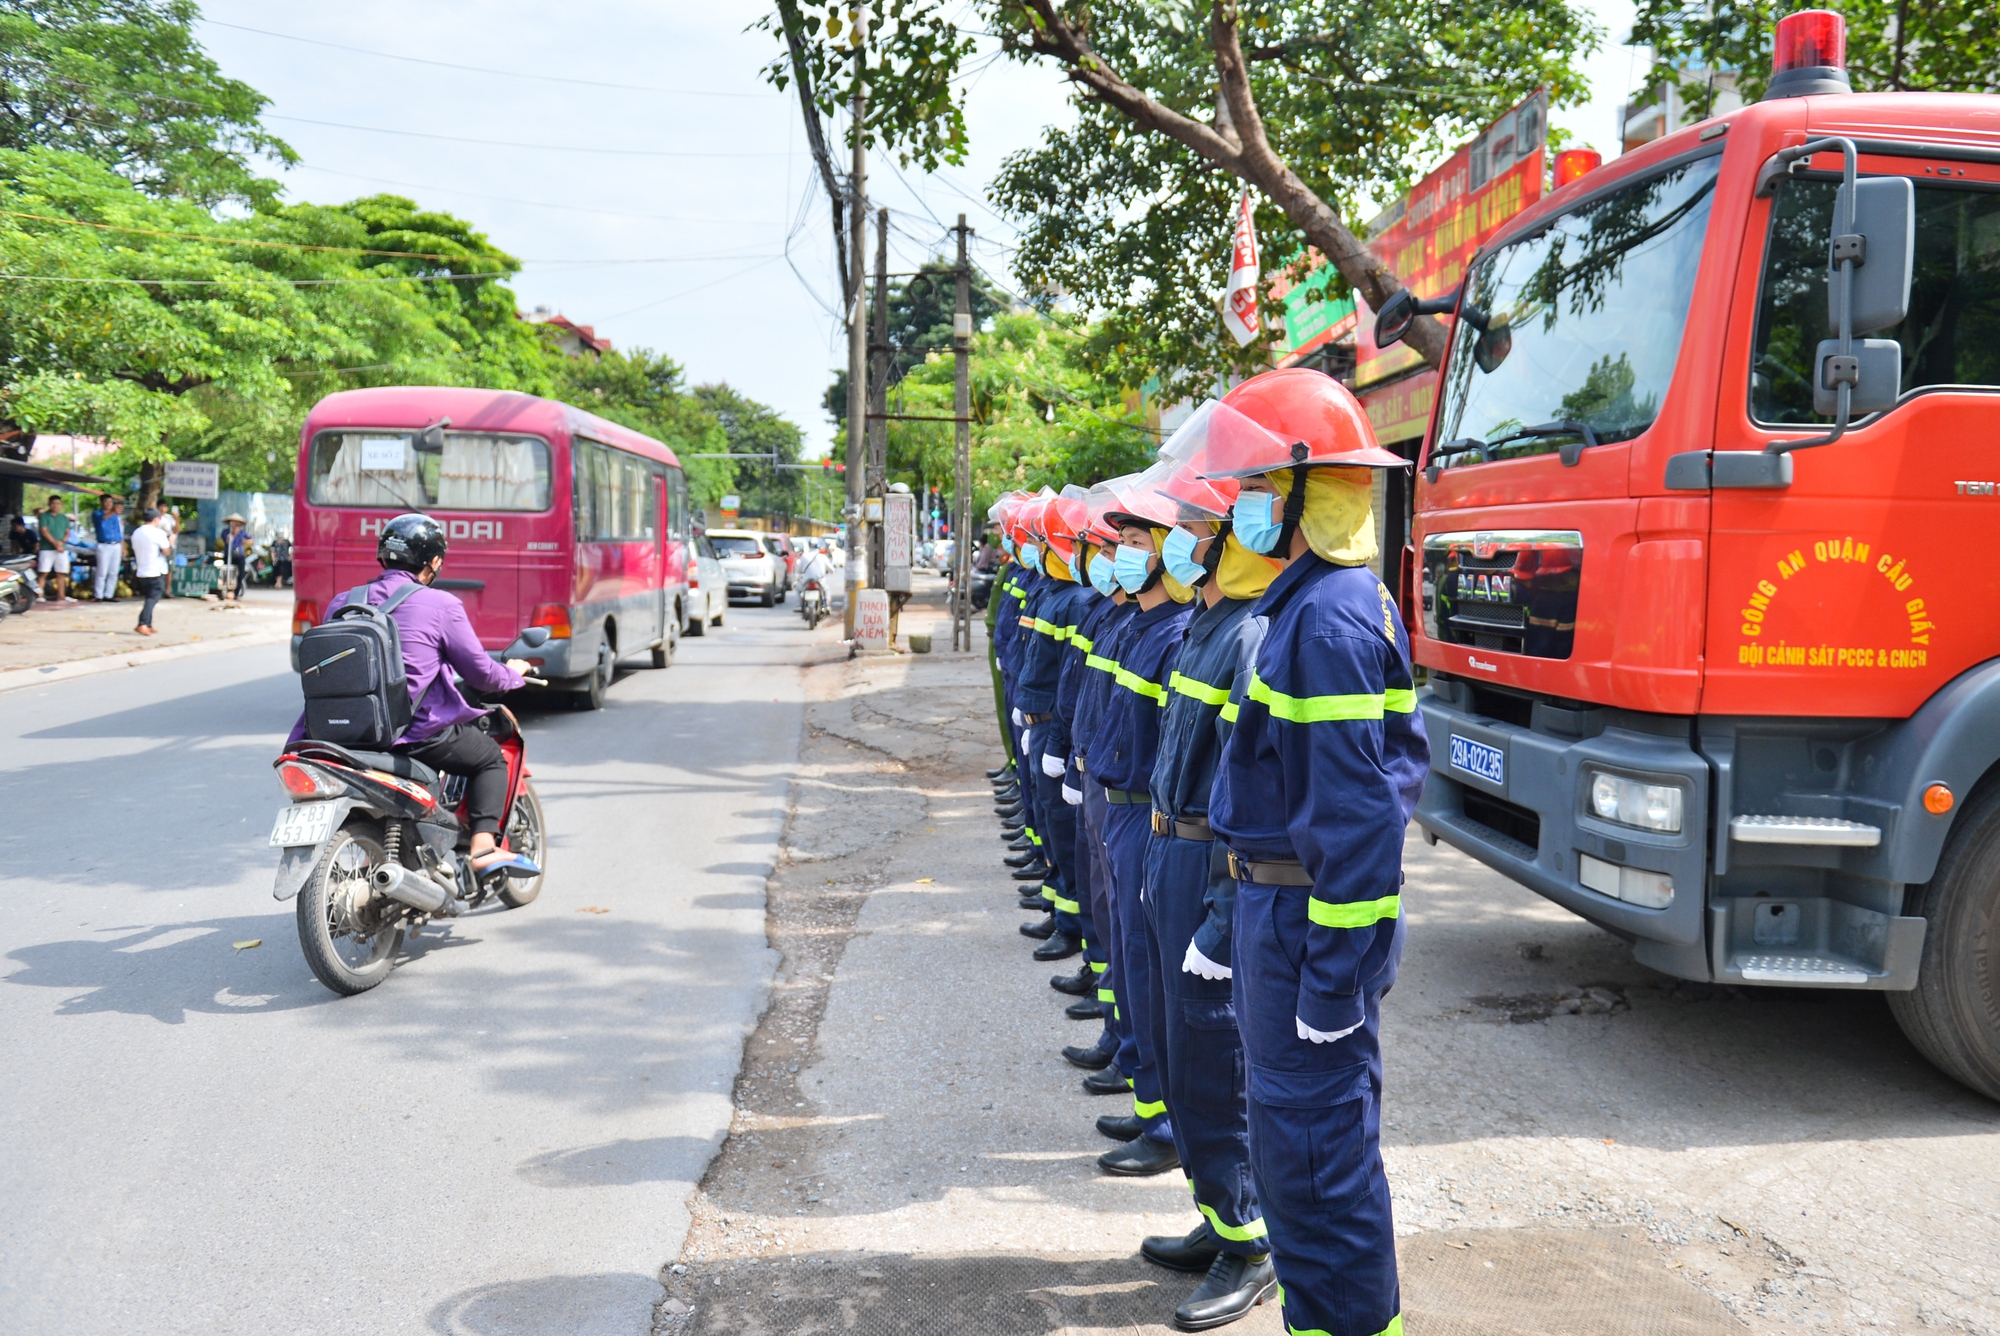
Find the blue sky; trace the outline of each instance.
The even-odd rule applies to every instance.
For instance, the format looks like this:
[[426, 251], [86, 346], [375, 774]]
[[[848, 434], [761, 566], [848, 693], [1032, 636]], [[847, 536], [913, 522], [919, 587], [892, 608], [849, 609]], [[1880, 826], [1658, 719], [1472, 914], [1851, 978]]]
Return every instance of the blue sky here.
[[[832, 367], [844, 361], [831, 240], [794, 98], [773, 92], [758, 73], [778, 44], [751, 26], [769, 7], [760, 0], [665, 4], [610, 0], [558, 10], [523, 0], [349, 0], [338, 7], [287, 0], [207, 0], [198, 35], [224, 70], [272, 98], [269, 125], [304, 156], [284, 177], [290, 199], [326, 202], [391, 191], [476, 221], [499, 245], [528, 262], [514, 286], [524, 309], [544, 304], [628, 347], [647, 346], [680, 360], [694, 382], [725, 380], [796, 420], [817, 452], [832, 431], [819, 404]], [[1044, 126], [1066, 120], [1062, 82], [1054, 73], [996, 61], [970, 83], [970, 162], [930, 177], [875, 164], [870, 196], [893, 211], [892, 269], [906, 269], [946, 244], [945, 229], [962, 210], [977, 231], [976, 258], [1004, 280], [1011, 228], [984, 205], [982, 188], [1006, 154], [1034, 144]], [[1593, 104], [1553, 119], [1608, 151], [1616, 106], [1637, 64], [1615, 44], [1592, 63]], [[1593, 5], [1613, 44], [1629, 30], [1630, 3], [1602, 0]], [[390, 56], [502, 71], [487, 74]]]

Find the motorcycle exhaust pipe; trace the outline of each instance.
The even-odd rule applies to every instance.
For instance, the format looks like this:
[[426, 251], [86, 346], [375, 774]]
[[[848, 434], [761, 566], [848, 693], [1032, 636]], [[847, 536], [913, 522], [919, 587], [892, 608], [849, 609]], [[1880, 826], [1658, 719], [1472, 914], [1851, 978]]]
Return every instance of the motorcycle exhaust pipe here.
[[376, 869], [371, 876], [371, 883], [375, 891], [421, 912], [433, 914], [451, 911], [446, 908], [453, 904], [453, 897], [441, 886], [426, 877], [412, 872], [401, 865], [392, 863]]

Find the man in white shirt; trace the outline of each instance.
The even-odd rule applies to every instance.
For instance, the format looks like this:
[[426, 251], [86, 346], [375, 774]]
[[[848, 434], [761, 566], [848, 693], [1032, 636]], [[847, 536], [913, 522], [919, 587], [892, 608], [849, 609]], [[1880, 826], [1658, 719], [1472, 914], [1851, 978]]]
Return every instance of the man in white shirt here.
[[156, 634], [152, 622], [154, 610], [164, 590], [168, 566], [168, 553], [174, 541], [161, 524], [159, 510], [149, 507], [142, 512], [142, 522], [133, 532], [130, 540], [134, 557], [135, 583], [144, 600], [136, 627], [137, 635], [148, 636]]

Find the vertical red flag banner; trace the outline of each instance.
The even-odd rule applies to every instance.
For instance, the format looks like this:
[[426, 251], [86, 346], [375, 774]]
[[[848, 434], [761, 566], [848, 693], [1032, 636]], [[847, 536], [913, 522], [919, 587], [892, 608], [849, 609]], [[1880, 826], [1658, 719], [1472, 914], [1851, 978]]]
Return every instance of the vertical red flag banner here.
[[1222, 321], [1240, 345], [1246, 345], [1259, 335], [1261, 325], [1257, 288], [1260, 272], [1251, 195], [1247, 188], [1240, 198], [1234, 232], [1230, 270], [1223, 301]]
[[[1476, 250], [1516, 215], [1539, 200], [1544, 182], [1546, 91], [1542, 89], [1498, 119], [1471, 143], [1463, 146], [1375, 220], [1368, 245], [1418, 298], [1432, 298], [1459, 285]], [[1373, 341], [1374, 313], [1360, 302], [1356, 314], [1356, 390], [1379, 436], [1385, 442], [1423, 435], [1435, 396], [1436, 372], [1406, 375], [1422, 358], [1404, 344], [1379, 349]]]

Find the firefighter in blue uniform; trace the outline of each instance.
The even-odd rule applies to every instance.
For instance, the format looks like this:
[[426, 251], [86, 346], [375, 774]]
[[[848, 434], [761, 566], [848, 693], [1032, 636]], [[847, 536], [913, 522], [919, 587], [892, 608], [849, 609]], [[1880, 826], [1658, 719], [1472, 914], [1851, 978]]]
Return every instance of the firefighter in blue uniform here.
[[1069, 640], [1081, 616], [1086, 587], [1077, 585], [1062, 552], [1051, 543], [1050, 532], [1061, 532], [1073, 557], [1073, 531], [1088, 517], [1080, 488], [1074, 494], [1052, 497], [1026, 521], [1038, 545], [1043, 576], [1041, 592], [1023, 612], [1024, 649], [1015, 704], [1023, 719], [1025, 745], [1021, 753], [1023, 784], [1030, 787], [1045, 872], [1040, 893], [1051, 912], [1041, 923], [1023, 925], [1022, 932], [1046, 939], [1033, 958], [1044, 961], [1065, 959], [1082, 951], [1085, 938], [1079, 904], [1071, 890], [1076, 849], [1076, 816], [1059, 794], [1070, 742], [1056, 713], [1057, 687]]
[[1100, 1120], [1100, 1131], [1126, 1141], [1097, 1160], [1108, 1173], [1152, 1175], [1180, 1165], [1153, 1050], [1148, 954], [1140, 901], [1151, 825], [1150, 784], [1171, 662], [1183, 638], [1194, 591], [1165, 571], [1159, 545], [1173, 525], [1178, 507], [1149, 487], [1134, 482], [1107, 511], [1106, 520], [1121, 531], [1113, 565], [1119, 583], [1139, 605], [1122, 638], [1104, 716], [1087, 748], [1087, 774], [1102, 790], [1107, 804], [1102, 832], [1109, 883], [1109, 942], [1118, 979], [1118, 1010], [1129, 1023], [1129, 1033], [1122, 1033], [1117, 1063], [1134, 1084], [1131, 1120]]
[[[1031, 525], [1049, 498], [1038, 495], [1019, 500], [1010, 515], [1010, 527], [1021, 572], [1014, 581], [1017, 610], [1007, 643], [1001, 649], [1001, 664], [1008, 691], [1009, 717], [1017, 757], [1026, 754], [1030, 729], [1019, 703], [1024, 663], [1032, 642], [1033, 609], [1045, 591], [1046, 582], [1040, 571], [1040, 542]], [[1038, 828], [1034, 789], [1024, 767], [1017, 773], [1018, 797], [1012, 806], [1023, 822], [1023, 834], [1029, 844], [1025, 863], [1010, 858], [1014, 880], [1040, 885], [1048, 872], [1042, 837]]]
[[1140, 1250], [1149, 1261], [1178, 1270], [1207, 1273], [1174, 1316], [1182, 1330], [1206, 1330], [1243, 1318], [1276, 1288], [1266, 1231], [1250, 1166], [1242, 1048], [1236, 1025], [1229, 965], [1235, 885], [1209, 822], [1210, 791], [1222, 750], [1250, 681], [1264, 624], [1253, 616], [1255, 602], [1282, 566], [1244, 548], [1230, 535], [1227, 517], [1239, 489], [1233, 480], [1209, 481], [1199, 477], [1211, 405], [1204, 405], [1165, 446], [1152, 480], [1158, 493], [1179, 505], [1178, 523], [1161, 547], [1168, 574], [1199, 590], [1200, 602], [1169, 674], [1157, 756], [1150, 778], [1152, 837], [1147, 847], [1143, 905], [1152, 992], [1147, 1010], [1173, 1134], [1200, 1219], [1188, 1235], [1147, 1238]]
[[[1072, 752], [1067, 783], [1080, 791], [1080, 861], [1089, 864], [1086, 876], [1094, 925], [1103, 942], [1106, 969], [1097, 972], [1095, 999], [1105, 1008], [1104, 1027], [1096, 1045], [1065, 1047], [1063, 1057], [1091, 1073], [1081, 1082], [1086, 1092], [1096, 1095], [1125, 1094], [1132, 1089], [1130, 1077], [1116, 1062], [1121, 1050], [1131, 1057], [1130, 1018], [1117, 1004], [1121, 985], [1111, 942], [1114, 927], [1109, 870], [1104, 841], [1109, 809], [1103, 786], [1088, 777], [1088, 744], [1101, 726], [1114, 680], [1123, 639], [1140, 607], [1116, 582], [1114, 566], [1119, 534], [1103, 519], [1125, 478], [1092, 488], [1087, 498], [1092, 516], [1088, 531], [1097, 549], [1088, 562], [1089, 580], [1104, 596], [1105, 612], [1090, 622], [1071, 724]], [[1109, 1115], [1099, 1120], [1100, 1129], [1123, 1126], [1121, 1115]]]
[[995, 789], [997, 809], [1003, 816], [1003, 837], [1020, 850], [1032, 850], [1016, 807], [1019, 799], [1018, 769], [1008, 699], [1008, 686], [1002, 668], [1001, 647], [1018, 627], [1015, 594], [1015, 578], [1019, 571], [1008, 521], [1012, 508], [1026, 493], [1010, 493], [999, 498], [989, 510], [988, 521], [997, 527], [1006, 559], [995, 573], [986, 608], [990, 673], [993, 681], [997, 720], [1005, 748], [1001, 765], [985, 773]]
[[1428, 765], [1428, 746], [1416, 718], [1408, 641], [1395, 601], [1367, 565], [1376, 555], [1369, 470], [1405, 463], [1379, 447], [1354, 396], [1321, 373], [1290, 367], [1258, 375], [1225, 395], [1207, 432], [1205, 472], [1241, 480], [1231, 526], [1238, 543], [1287, 562], [1256, 607], [1266, 626], [1252, 677], [1213, 787], [1209, 815], [1237, 883], [1231, 961], [1237, 1018], [1246, 1057], [1251, 1159], [1289, 1331], [1301, 1336], [1396, 1336], [1402, 1329], [1389, 1189], [1380, 1156], [1380, 999], [1393, 983], [1402, 945], [1400, 896], [1403, 835]]

